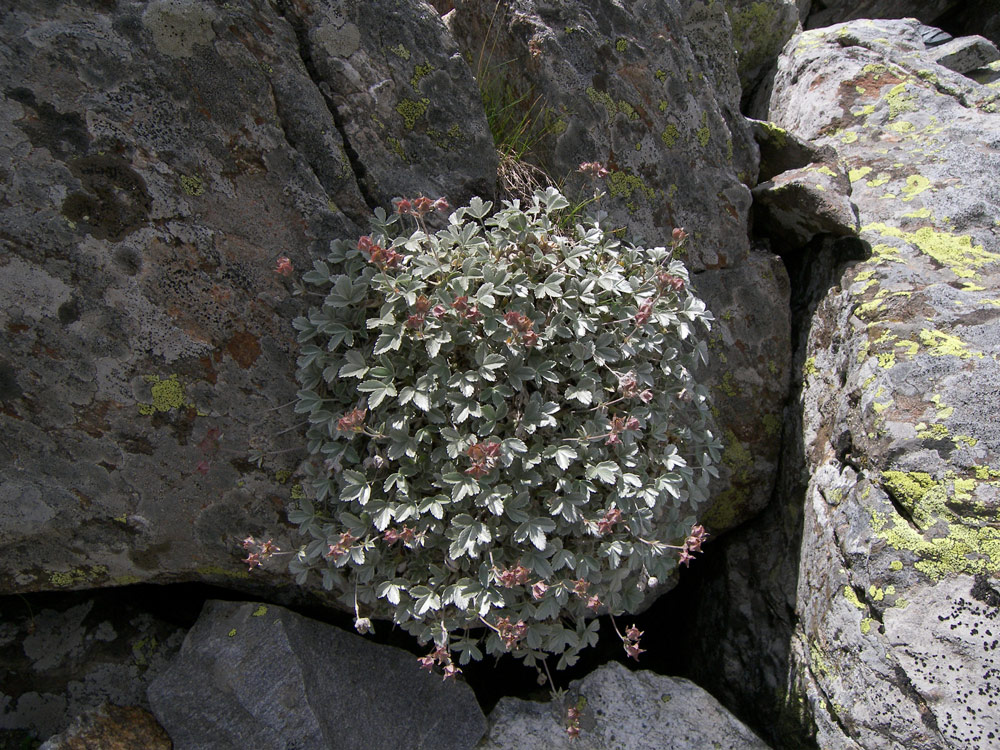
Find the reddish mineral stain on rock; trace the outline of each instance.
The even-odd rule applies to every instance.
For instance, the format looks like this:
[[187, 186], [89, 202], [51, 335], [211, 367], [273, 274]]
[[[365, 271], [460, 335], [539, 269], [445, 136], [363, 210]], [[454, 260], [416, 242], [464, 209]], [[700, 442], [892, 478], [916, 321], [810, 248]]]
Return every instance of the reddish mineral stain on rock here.
[[242, 331], [233, 335], [226, 344], [225, 348], [230, 355], [242, 368], [246, 369], [253, 365], [261, 352], [260, 346], [256, 337], [246, 331]]

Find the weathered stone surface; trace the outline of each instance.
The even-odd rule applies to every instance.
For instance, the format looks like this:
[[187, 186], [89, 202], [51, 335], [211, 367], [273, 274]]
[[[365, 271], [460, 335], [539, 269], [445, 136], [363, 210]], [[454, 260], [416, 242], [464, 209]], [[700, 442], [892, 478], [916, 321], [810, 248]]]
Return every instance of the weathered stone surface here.
[[[802, 327], [804, 345], [799, 357], [805, 382], [785, 428], [802, 436], [789, 444], [780, 509], [731, 547], [732, 566], [750, 564], [748, 572], [730, 569], [725, 582], [741, 609], [716, 617], [731, 635], [708, 638], [706, 671], [714, 664], [730, 674], [756, 645], [775, 640], [789, 645], [750, 668], [743, 705], [747, 711], [773, 698], [825, 748], [997, 748], [1000, 652], [996, 638], [1000, 581], [1000, 533], [995, 526], [1000, 499], [1000, 415], [994, 393], [1000, 382], [997, 289], [1000, 285], [1000, 117], [996, 113], [997, 92], [935, 64], [925, 50], [915, 21], [858, 22], [805, 33], [790, 43], [778, 67], [770, 117], [776, 124], [820, 145], [834, 146], [849, 169], [868, 258], [848, 264], [830, 254], [816, 256], [814, 314]], [[782, 542], [800, 533], [802, 542], [789, 554], [780, 552]], [[794, 509], [796, 492], [804, 499], [800, 516]], [[768, 593], [742, 597], [753, 586]]]
[[39, 750], [89, 750], [94, 747], [103, 750], [132, 750], [139, 748], [146, 750], [172, 750], [172, 744], [167, 734], [148, 711], [134, 706], [123, 707], [107, 704], [79, 716], [70, 728], [42, 744]]
[[469, 687], [461, 682], [446, 682], [421, 670], [415, 656], [395, 648], [373, 644], [358, 636], [295, 614], [281, 607], [235, 602], [209, 601], [168, 669], [150, 685], [148, 695], [154, 714], [171, 736], [175, 750], [248, 747], [295, 748], [361, 747], [377, 749], [414, 748], [445, 750], [473, 747], [486, 730], [486, 722]]
[[[0, 401], [0, 561], [0, 592], [196, 579], [263, 588], [287, 578], [248, 577], [238, 558], [240, 537], [266, 532], [285, 546], [283, 506], [295, 488], [290, 476], [304, 453], [290, 404], [295, 398], [293, 317], [304, 309], [287, 280], [272, 273], [277, 258], [287, 255], [300, 270], [335, 237], [358, 236], [372, 206], [402, 192], [442, 193], [455, 203], [493, 189], [495, 158], [472, 78], [430, 7], [417, 1], [288, 3], [283, 17], [270, 3], [249, 1], [221, 4], [191, 0], [47, 5], [15, 0], [0, 15], [0, 239]], [[246, 459], [253, 449], [265, 454], [260, 467]]]
[[370, 203], [387, 206], [393, 197], [423, 194], [448, 197], [461, 203], [473, 195], [488, 197], [495, 193], [497, 157], [492, 138], [481, 108], [479, 91], [457, 46], [433, 7], [419, 0], [388, 0], [362, 3], [334, 0], [316, 4], [289, 4], [292, 24], [299, 30], [304, 56], [319, 78], [319, 89], [327, 96], [355, 160], [360, 163], [359, 184]]
[[[708, 747], [730, 750], [765, 750], [769, 747], [734, 717], [709, 694], [687, 679], [656, 675], [647, 671], [631, 671], [617, 662], [611, 662], [571, 685], [565, 705], [557, 703], [539, 703], [509, 698], [502, 699], [489, 717], [490, 731], [477, 750], [520, 750], [527, 748], [594, 750], [609, 748], [628, 748], [632, 750], [691, 750]], [[571, 706], [580, 706], [580, 735], [574, 739], [568, 738], [565, 709]]]
[[[687, 260], [696, 275], [695, 284], [719, 321], [719, 336], [730, 343], [706, 376], [712, 386], [717, 418], [729, 455], [715, 497], [722, 507], [708, 514], [734, 525], [761, 509], [773, 480], [778, 442], [760, 428], [760, 416], [779, 413], [787, 386], [788, 338], [784, 270], [750, 259], [747, 231], [748, 185], [755, 185], [757, 156], [748, 125], [738, 112], [739, 89], [734, 57], [727, 45], [729, 23], [721, 8], [706, 3], [665, 0], [627, 7], [602, 2], [548, 3], [519, 0], [495, 15], [496, 2], [467, 0], [448, 19], [469, 59], [477, 60], [485, 49], [495, 60], [509, 61], [503, 69], [514, 92], [529, 102], [541, 101], [552, 126], [534, 151], [556, 181], [565, 179], [567, 193], [585, 195], [593, 186], [575, 171], [581, 161], [600, 161], [611, 170], [600, 207], [608, 212], [611, 224], [625, 228], [633, 239], [661, 244], [673, 226], [684, 226], [692, 234], [692, 250]], [[754, 320], [763, 327], [732, 325], [723, 315], [737, 321]], [[747, 402], [761, 407], [747, 412]]]
[[954, 39], [942, 45], [934, 47], [930, 52], [930, 57], [940, 65], [962, 74], [967, 74], [971, 71], [984, 67], [1000, 58], [1000, 53], [995, 44], [981, 36], [967, 36]]
[[837, 159], [836, 152], [830, 147], [820, 148], [767, 121], [750, 119], [750, 123], [760, 152], [759, 182], [764, 182], [783, 172], [808, 166], [813, 163], [834, 164]]
[[789, 289], [787, 272], [778, 257], [766, 252], [751, 251], [740, 268], [701, 273], [694, 280], [695, 287], [717, 318], [709, 338], [710, 368], [707, 375], [724, 445], [720, 470], [722, 478], [712, 502], [701, 520], [714, 535], [732, 528], [761, 511], [770, 498], [778, 468], [782, 413], [789, 383], [791, 326], [788, 303]]
[[[741, 181], [751, 187], [758, 168], [758, 153], [741, 110], [742, 87], [732, 27], [726, 6], [720, 3], [701, 0], [682, 0], [684, 32], [700, 69], [709, 77], [716, 92], [716, 100], [733, 140], [732, 157], [732, 168]], [[781, 49], [779, 44], [773, 59]]]
[[749, 96], [762, 79], [769, 68], [773, 66], [786, 43], [800, 27], [798, 6], [794, 0], [726, 0], [725, 6], [732, 25], [735, 46], [738, 56], [739, 77], [745, 96]]
[[25, 600], [10, 597], [3, 607], [3, 619], [0, 623], [0, 730], [23, 730], [42, 740], [66, 730], [77, 716], [97, 709], [107, 702], [117, 705], [147, 708], [146, 689], [150, 681], [162, 671], [179, 648], [184, 636], [183, 628], [161, 620], [112, 596], [99, 596], [68, 607], [32, 609]]
[[551, 125], [550, 134], [536, 145], [534, 153], [556, 181], [564, 180], [568, 194], [589, 195], [592, 184], [576, 171], [581, 161], [601, 161], [611, 172], [604, 188], [610, 194], [600, 207], [609, 212], [610, 224], [627, 228], [631, 237], [661, 243], [674, 226], [684, 226], [694, 231], [694, 248], [689, 260], [694, 270], [738, 266], [748, 251], [745, 228], [750, 192], [731, 168], [734, 139], [719, 107], [720, 97], [713, 84], [720, 76], [699, 68], [676, 0], [661, 0], [627, 7], [596, 1], [548, 3], [525, 0], [504, 4], [496, 14], [496, 3], [489, 0], [469, 0], [456, 9], [451, 25], [470, 58], [476, 60], [484, 49], [489, 55], [482, 66], [500, 65], [512, 90], [528, 102], [542, 101]]
[[769, 237], [773, 241], [772, 248], [779, 253], [788, 253], [800, 248], [821, 233], [839, 237], [856, 235], [859, 228], [856, 210], [850, 200], [850, 182], [847, 176], [836, 164], [814, 163], [802, 168], [784, 172], [754, 188], [754, 226], [756, 235]]

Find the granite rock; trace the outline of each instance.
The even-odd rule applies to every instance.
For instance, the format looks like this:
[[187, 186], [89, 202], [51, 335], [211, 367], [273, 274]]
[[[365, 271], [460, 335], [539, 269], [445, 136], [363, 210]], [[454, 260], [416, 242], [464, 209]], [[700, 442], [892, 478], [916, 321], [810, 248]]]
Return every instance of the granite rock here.
[[148, 688], [148, 697], [154, 714], [170, 735], [176, 750], [249, 747], [286, 748], [347, 748], [448, 750], [473, 747], [486, 730], [486, 722], [470, 688], [462, 682], [448, 682], [422, 671], [415, 656], [392, 647], [375, 645], [362, 638], [279, 607], [245, 602], [208, 601], [173, 662]]
[[[631, 671], [615, 661], [599, 668], [583, 679], [572, 683], [564, 702], [537, 703], [513, 698], [503, 698], [491, 713], [489, 735], [477, 746], [478, 750], [520, 750], [526, 748], [545, 748], [553, 750], [602, 750], [622, 747], [631, 750], [691, 750], [708, 747], [724, 750], [766, 750], [768, 746], [707, 693], [689, 680], [659, 675], [646, 671]], [[566, 710], [576, 706], [580, 712], [578, 738], [567, 736]]]

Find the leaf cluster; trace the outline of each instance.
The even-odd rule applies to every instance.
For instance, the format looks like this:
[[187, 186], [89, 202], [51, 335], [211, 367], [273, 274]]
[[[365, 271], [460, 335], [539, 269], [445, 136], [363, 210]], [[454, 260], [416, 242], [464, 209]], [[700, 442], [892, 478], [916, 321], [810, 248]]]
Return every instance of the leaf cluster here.
[[301, 581], [313, 570], [367, 613], [388, 617], [422, 639], [456, 651], [460, 663], [510, 651], [532, 663], [550, 653], [560, 656], [559, 668], [573, 663], [581, 649], [597, 641], [596, 612], [622, 613], [639, 607], [648, 586], [669, 578], [677, 566], [675, 551], [694, 523], [719, 454], [704, 389], [695, 378], [696, 366], [708, 358], [704, 335], [712, 318], [690, 288], [688, 272], [669, 247], [641, 248], [620, 242], [592, 216], [565, 229], [566, 197], [551, 188], [497, 209], [477, 198], [450, 214], [444, 227], [432, 232], [422, 220], [375, 211], [372, 234], [357, 244], [339, 239], [303, 278], [320, 292], [323, 302], [295, 322], [301, 346], [297, 411], [308, 417], [308, 499], [289, 515], [308, 539], [292, 563]]

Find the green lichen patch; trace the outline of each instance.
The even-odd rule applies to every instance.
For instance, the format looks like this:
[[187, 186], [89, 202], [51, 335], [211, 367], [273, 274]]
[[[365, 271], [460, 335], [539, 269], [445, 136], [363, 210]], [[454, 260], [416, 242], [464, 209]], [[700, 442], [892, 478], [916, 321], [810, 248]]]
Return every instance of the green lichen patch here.
[[176, 373], [165, 379], [161, 379], [155, 375], [148, 375], [144, 377], [145, 381], [150, 384], [151, 402], [139, 404], [138, 409], [140, 414], [147, 416], [157, 413], [163, 413], [182, 408], [195, 408], [195, 404], [187, 402], [184, 388]]
[[970, 350], [967, 344], [958, 337], [941, 331], [926, 329], [922, 329], [919, 333], [920, 342], [924, 345], [931, 356], [954, 356], [962, 359], [983, 358], [983, 353], [975, 350]]
[[100, 565], [93, 565], [89, 566], [80, 567], [67, 571], [60, 571], [51, 573], [49, 580], [52, 585], [60, 588], [73, 587], [80, 587], [85, 585], [89, 585], [100, 579], [106, 578], [108, 574], [108, 570], [106, 566]]
[[916, 107], [915, 96], [907, 91], [907, 84], [904, 82], [896, 85], [885, 95], [886, 100], [889, 106], [889, 110], [888, 119], [891, 121], [903, 113], [915, 111]]
[[701, 125], [695, 132], [695, 136], [698, 142], [703, 148], [707, 146], [710, 140], [711, 132], [708, 123], [708, 112], [703, 112], [701, 121]]
[[390, 53], [391, 52], [401, 59], [409, 61], [411, 55], [410, 51], [402, 44], [401, 44], [389, 48]]
[[664, 144], [669, 148], [673, 148], [676, 144], [679, 134], [679, 130], [673, 123], [669, 123], [662, 132], [660, 137]]
[[655, 196], [655, 192], [650, 188], [637, 176], [623, 170], [612, 172], [606, 179], [611, 196], [623, 198], [629, 211], [633, 212], [639, 208], [634, 196], [641, 194], [651, 201]]
[[760, 124], [766, 132], [769, 138], [777, 148], [782, 149], [787, 145], [787, 138], [788, 134], [786, 130], [768, 121], [764, 121]]
[[959, 278], [972, 278], [976, 276], [979, 269], [990, 264], [1000, 262], [1000, 254], [987, 251], [980, 245], [974, 245], [970, 235], [957, 235], [937, 230], [931, 227], [923, 227], [911, 233], [882, 223], [874, 223], [863, 227], [862, 232], [872, 231], [877, 232], [883, 236], [901, 239], [933, 259], [940, 265], [948, 268]]
[[421, 80], [435, 70], [434, 66], [430, 62], [425, 62], [424, 64], [415, 66], [413, 75], [410, 80], [411, 85], [414, 89], [419, 90], [418, 86]]
[[201, 196], [205, 191], [204, 181], [196, 175], [181, 175], [180, 178], [181, 187], [186, 194], [194, 197]]
[[860, 600], [854, 589], [849, 585], [845, 585], [843, 592], [844, 598], [854, 607], [862, 611], [866, 609], [866, 607]]
[[395, 109], [398, 114], [403, 118], [404, 126], [407, 130], [412, 130], [419, 119], [426, 113], [430, 101], [426, 97], [419, 100], [407, 99], [400, 100]]
[[862, 179], [872, 172], [872, 168], [868, 166], [864, 166], [850, 170], [848, 174], [849, 180], [853, 183]]
[[924, 472], [887, 471], [882, 474], [883, 485], [897, 504], [909, 514], [909, 520], [895, 515], [891, 522], [884, 514], [872, 512], [872, 527], [877, 535], [895, 549], [912, 551], [919, 558], [914, 567], [934, 581], [955, 573], [979, 574], [994, 574], [1000, 571], [1000, 530], [990, 525], [989, 520], [959, 515], [953, 508], [967, 506], [978, 482], [974, 479], [961, 479], [950, 473], [944, 480], [936, 480]]
[[905, 196], [903, 199], [904, 202], [912, 200], [921, 193], [930, 188], [931, 184], [929, 179], [920, 175], [912, 175], [907, 178], [906, 183], [902, 190]]

